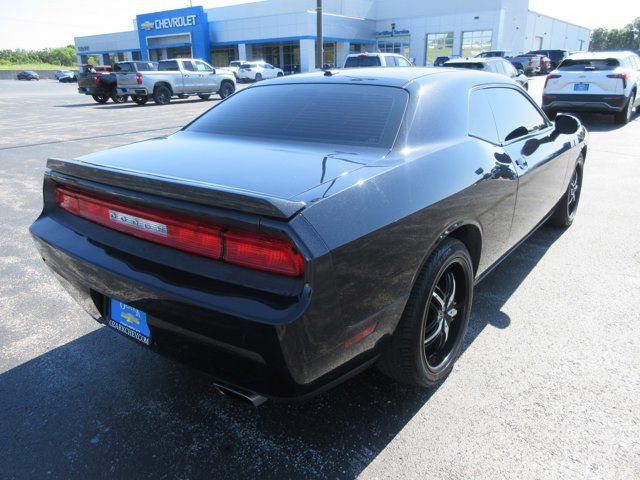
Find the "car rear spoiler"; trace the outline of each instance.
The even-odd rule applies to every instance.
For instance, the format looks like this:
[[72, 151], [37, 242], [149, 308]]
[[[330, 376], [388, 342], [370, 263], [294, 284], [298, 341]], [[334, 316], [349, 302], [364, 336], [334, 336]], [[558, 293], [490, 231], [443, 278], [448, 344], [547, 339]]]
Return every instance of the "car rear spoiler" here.
[[218, 185], [179, 179], [146, 173], [92, 164], [88, 162], [50, 158], [47, 161], [47, 174], [55, 180], [56, 178], [66, 184], [72, 183], [74, 178], [86, 180], [138, 192], [151, 194], [214, 207], [218, 207], [286, 220], [292, 217], [307, 205], [303, 202], [283, 199]]

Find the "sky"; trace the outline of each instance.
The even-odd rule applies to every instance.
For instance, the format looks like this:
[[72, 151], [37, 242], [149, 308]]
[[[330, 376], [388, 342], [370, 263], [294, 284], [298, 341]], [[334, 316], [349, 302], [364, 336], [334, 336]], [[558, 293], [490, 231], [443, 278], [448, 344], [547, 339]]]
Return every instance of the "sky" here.
[[[189, 0], [108, 0], [107, 2], [94, 0], [0, 0], [0, 49], [12, 48], [38, 49], [48, 47], [64, 46], [72, 43], [75, 36], [124, 31], [133, 29], [133, 20], [137, 14], [184, 7], [189, 6]], [[640, 0], [530, 0], [529, 8], [538, 12], [556, 17], [573, 23], [591, 28], [621, 28], [640, 15]], [[207, 8], [245, 2], [251, 0], [193, 0], [193, 5], [202, 5]], [[472, 5], [474, 0], [468, 0]]]

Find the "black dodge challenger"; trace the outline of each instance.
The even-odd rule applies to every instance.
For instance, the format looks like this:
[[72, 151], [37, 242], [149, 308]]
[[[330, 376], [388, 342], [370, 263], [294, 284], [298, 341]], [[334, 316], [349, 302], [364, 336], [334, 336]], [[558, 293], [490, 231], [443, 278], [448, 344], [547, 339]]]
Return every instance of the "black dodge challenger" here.
[[42, 258], [69, 292], [98, 321], [152, 349], [210, 373], [221, 390], [259, 404], [264, 398], [304, 397], [319, 392], [376, 363], [384, 373], [402, 382], [429, 387], [447, 376], [460, 352], [471, 311], [474, 285], [546, 220], [562, 228], [572, 224], [580, 198], [587, 132], [574, 117], [560, 115], [551, 123], [523, 89], [504, 76], [464, 70], [409, 68], [386, 68], [305, 74], [258, 83], [222, 101], [175, 134], [69, 160], [49, 158], [44, 179], [44, 209], [30, 229]]

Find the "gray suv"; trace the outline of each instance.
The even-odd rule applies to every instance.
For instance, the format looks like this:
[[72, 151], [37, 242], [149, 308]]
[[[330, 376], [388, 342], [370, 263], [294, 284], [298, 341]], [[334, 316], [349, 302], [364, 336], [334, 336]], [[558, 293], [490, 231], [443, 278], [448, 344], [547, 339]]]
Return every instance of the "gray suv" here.
[[484, 71], [508, 76], [517, 82], [526, 90], [528, 90], [528, 78], [521, 70], [517, 70], [509, 61], [499, 57], [481, 58], [477, 58], [456, 59], [445, 62], [444, 67], [461, 68]]

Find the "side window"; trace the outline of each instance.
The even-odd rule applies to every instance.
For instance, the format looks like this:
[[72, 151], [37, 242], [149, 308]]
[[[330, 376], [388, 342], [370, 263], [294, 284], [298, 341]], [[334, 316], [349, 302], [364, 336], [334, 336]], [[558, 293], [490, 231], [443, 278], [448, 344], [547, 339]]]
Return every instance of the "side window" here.
[[163, 61], [159, 62], [158, 70], [163, 71], [177, 71], [179, 70], [177, 61], [173, 60], [169, 60], [171, 61]]
[[495, 68], [497, 74], [506, 74], [505, 68], [503, 62], [497, 61], [492, 63]]
[[402, 57], [396, 57], [397, 65], [401, 67], [410, 67], [411, 65], [409, 61]]
[[385, 58], [386, 66], [389, 67], [393, 67], [397, 66], [396, 57], [387, 55], [387, 56], [383, 57]]
[[202, 72], [206, 72], [211, 71], [211, 67], [205, 63], [201, 61], [194, 61], [196, 70]]
[[189, 61], [183, 61], [181, 62], [184, 70], [191, 71], [195, 71], [195, 66], [194, 68], [193, 62]]
[[496, 73], [497, 73], [497, 71], [494, 64], [491, 62], [487, 62], [482, 64], [481, 64], [483, 69], [489, 72]]
[[468, 132], [471, 135], [490, 142], [496, 144], [500, 143], [492, 110], [487, 98], [485, 89], [471, 91], [469, 103], [468, 124]]
[[524, 94], [512, 88], [489, 88], [486, 91], [488, 101], [492, 109], [498, 131], [500, 142], [507, 142], [515, 139], [543, 129], [547, 127], [547, 122], [530, 100], [526, 98]]
[[513, 65], [509, 62], [510, 63], [504, 63], [504, 65], [506, 72], [508, 76], [513, 77], [517, 76], [517, 71]]

